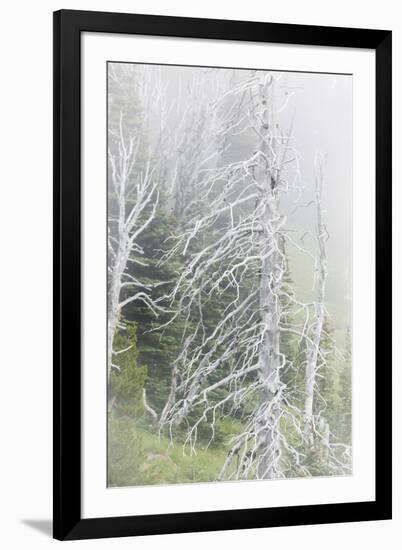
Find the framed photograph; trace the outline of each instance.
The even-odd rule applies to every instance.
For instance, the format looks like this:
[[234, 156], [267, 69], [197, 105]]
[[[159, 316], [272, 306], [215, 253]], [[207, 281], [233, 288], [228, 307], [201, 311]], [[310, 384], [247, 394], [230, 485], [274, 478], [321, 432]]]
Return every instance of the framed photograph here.
[[391, 516], [391, 31], [371, 30], [62, 10], [54, 14], [54, 537], [60, 540], [387, 519]]

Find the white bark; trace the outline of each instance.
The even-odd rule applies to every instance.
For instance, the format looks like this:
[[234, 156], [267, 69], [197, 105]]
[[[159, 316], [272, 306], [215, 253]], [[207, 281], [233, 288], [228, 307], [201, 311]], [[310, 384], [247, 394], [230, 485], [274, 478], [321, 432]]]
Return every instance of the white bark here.
[[146, 390], [147, 389], [143, 388], [143, 402], [144, 408], [148, 415], [150, 415], [155, 423], [158, 419], [158, 416], [155, 410], [148, 404], [146, 396]]
[[259, 455], [258, 478], [274, 478], [280, 476], [280, 430], [279, 426], [280, 410], [280, 400], [276, 398], [280, 385], [280, 329], [281, 307], [279, 296], [285, 264], [284, 258], [280, 252], [280, 227], [284, 223], [279, 213], [279, 197], [276, 187], [279, 170], [274, 168], [276, 152], [272, 132], [273, 121], [271, 99], [269, 92], [270, 85], [261, 83], [259, 87], [259, 106], [261, 123], [259, 129], [261, 140], [259, 149], [265, 160], [255, 169], [255, 177], [261, 189], [258, 201], [265, 207], [259, 220], [262, 230], [260, 234], [261, 248], [261, 268], [259, 294], [261, 323], [263, 328], [262, 339], [259, 350], [259, 376], [262, 386], [260, 390], [261, 409], [257, 421], [257, 451]]
[[[326, 274], [326, 230], [322, 218], [322, 168], [319, 161], [316, 167], [316, 197], [318, 257], [316, 261], [317, 300], [312, 304], [304, 304], [283, 284], [287, 263], [285, 247], [289, 244], [305, 252], [289, 235], [280, 200], [296, 188], [286, 174], [292, 163], [297, 174], [297, 153], [291, 145], [290, 134], [282, 135], [277, 123], [277, 114], [287, 108], [292, 94], [287, 94], [279, 108], [275, 104], [275, 77], [267, 72], [245, 72], [246, 78], [221, 87], [215, 78], [202, 76], [192, 82], [187, 91], [179, 94], [177, 111], [167, 108], [166, 91], [159, 80], [145, 70], [137, 92], [147, 112], [144, 123], [152, 128], [153, 141], [147, 145], [147, 160], [138, 161], [139, 139], [124, 128], [124, 116], [120, 113], [120, 129], [112, 136], [113, 146], [109, 151], [109, 167], [118, 210], [116, 219], [110, 219], [109, 242], [109, 288], [108, 374], [113, 367], [113, 341], [117, 330], [123, 323], [122, 308], [135, 301], [141, 301], [157, 316], [168, 305], [173, 314], [165, 326], [179, 319], [184, 326], [181, 350], [173, 365], [170, 393], [159, 420], [159, 430], [169, 429], [171, 436], [178, 423], [187, 426], [184, 448], [196, 453], [197, 430], [202, 423], [209, 422], [213, 441], [217, 418], [236, 412], [245, 403], [254, 407], [242, 420], [242, 432], [235, 436], [218, 479], [285, 477], [289, 460], [308, 476], [300, 449], [305, 440], [321, 437], [323, 458], [334, 468], [343, 467], [330, 445], [330, 432], [322, 417], [317, 417], [317, 431], [314, 425], [314, 400], [318, 363], [326, 362], [319, 348], [323, 329]], [[181, 254], [183, 264], [173, 290], [161, 299], [152, 300], [152, 287], [128, 274], [128, 262], [144, 263], [139, 237], [152, 221], [159, 206], [159, 190], [167, 200], [162, 207], [173, 211], [180, 217], [177, 235], [160, 244], [165, 251], [162, 263]], [[293, 334], [306, 341], [307, 351], [304, 407], [297, 408], [281, 378], [282, 368], [292, 366], [281, 350], [281, 336]], [[229, 141], [243, 134], [255, 136], [255, 150], [242, 160], [230, 161], [226, 155]], [[206, 305], [220, 301], [226, 306], [213, 327], [205, 317]], [[281, 425], [284, 421], [291, 426], [293, 436], [299, 436], [300, 446], [291, 443]], [[157, 413], [148, 405], [144, 390], [143, 401], [146, 412], [156, 421]], [[216, 87], [215, 93], [202, 93], [206, 85]], [[288, 320], [287, 315], [296, 309], [298, 320]], [[218, 401], [217, 390], [225, 387], [225, 397]]]
[[[113, 362], [114, 351], [113, 346], [114, 338], [121, 319], [121, 312], [124, 306], [135, 300], [142, 301], [156, 314], [161, 307], [151, 299], [149, 287], [137, 280], [127, 273], [127, 266], [129, 261], [141, 261], [142, 250], [137, 241], [139, 237], [153, 219], [158, 202], [157, 184], [153, 179], [152, 171], [148, 162], [144, 171], [135, 172], [136, 161], [139, 143], [135, 136], [125, 137], [123, 114], [120, 112], [119, 135], [114, 137], [116, 144], [114, 154], [110, 147], [108, 153], [112, 184], [117, 204], [117, 219], [109, 219], [108, 236], [108, 264], [109, 278], [108, 301], [108, 377], [110, 377], [111, 369], [116, 367]], [[135, 289], [135, 293], [123, 301], [121, 297], [124, 286], [129, 286]]]
[[322, 162], [317, 156], [315, 169], [316, 173], [315, 178], [315, 197], [316, 219], [315, 231], [318, 248], [318, 255], [316, 265], [316, 277], [317, 299], [314, 305], [314, 313], [312, 323], [310, 329], [310, 337], [307, 342], [306, 349], [305, 395], [305, 423], [304, 434], [306, 443], [311, 446], [314, 442], [314, 434], [316, 430], [314, 416], [314, 401], [317, 371], [320, 346], [325, 314], [325, 294], [327, 274], [327, 261], [326, 244], [328, 237], [328, 233], [323, 220], [323, 209], [322, 205], [323, 185], [323, 181]]
[[[298, 452], [283, 440], [280, 428], [281, 416], [291, 415], [290, 408], [282, 406], [286, 401], [285, 388], [280, 379], [280, 370], [286, 361], [280, 350], [280, 332], [289, 330], [282, 322], [282, 298], [302, 309], [306, 306], [283, 292], [283, 274], [286, 268], [286, 258], [283, 252], [285, 218], [279, 211], [280, 196], [289, 191], [289, 184], [280, 177], [285, 167], [289, 138], [281, 136], [276, 126], [272, 92], [273, 77], [266, 73], [254, 73], [228, 93], [248, 97], [247, 107], [239, 111], [239, 119], [229, 127], [232, 132], [253, 132], [257, 137], [258, 148], [247, 160], [235, 162], [207, 171], [199, 183], [207, 210], [195, 209], [196, 214], [187, 223], [166, 258], [181, 251], [185, 259], [185, 266], [171, 295], [171, 304], [184, 319], [190, 319], [191, 312], [198, 311], [199, 321], [195, 330], [185, 331], [182, 350], [175, 363], [171, 392], [160, 420], [161, 430], [166, 424], [171, 431], [197, 407], [203, 410], [198, 420], [189, 427], [185, 444], [194, 453], [198, 426], [211, 417], [211, 440], [214, 435], [216, 416], [227, 406], [235, 410], [246, 400], [258, 396], [256, 407], [246, 420], [244, 431], [235, 440], [219, 477], [272, 478], [283, 476], [280, 465], [282, 444], [298, 460]], [[203, 303], [230, 298], [222, 318], [209, 334], [203, 317]], [[220, 386], [227, 388], [227, 397], [215, 403], [210, 396]], [[209, 243], [191, 253], [191, 243], [200, 241], [207, 232]], [[226, 375], [212, 383], [211, 378], [221, 368], [225, 369]], [[255, 281], [254, 286], [244, 293], [244, 281]], [[236, 457], [238, 465], [232, 466]]]

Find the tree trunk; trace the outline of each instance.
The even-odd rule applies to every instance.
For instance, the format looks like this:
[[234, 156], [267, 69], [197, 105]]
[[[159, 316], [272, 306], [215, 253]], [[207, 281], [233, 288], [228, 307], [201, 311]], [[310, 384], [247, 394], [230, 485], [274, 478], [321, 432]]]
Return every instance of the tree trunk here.
[[108, 302], [108, 378], [109, 380], [113, 361], [113, 345], [120, 314], [120, 306], [119, 308], [122, 276], [126, 268], [127, 262], [123, 255], [122, 244], [124, 243], [119, 243], [119, 247], [116, 256], [114, 265], [112, 269], [111, 282], [108, 294], [109, 299]]
[[279, 253], [279, 235], [277, 231], [281, 219], [278, 210], [278, 200], [275, 190], [275, 178], [272, 155], [274, 144], [272, 137], [272, 129], [273, 123], [269, 109], [273, 107], [270, 105], [269, 88], [272, 84], [272, 79], [270, 83], [265, 82], [260, 84], [260, 104], [262, 111], [260, 132], [263, 137], [260, 143], [260, 152], [259, 167], [256, 173], [256, 179], [262, 190], [260, 202], [264, 209], [260, 219], [262, 228], [261, 241], [261, 266], [259, 295], [260, 301], [260, 317], [263, 329], [263, 338], [259, 352], [259, 377], [262, 384], [260, 395], [260, 409], [257, 419], [257, 473], [259, 478], [274, 478], [279, 476], [280, 441], [279, 422], [279, 397], [278, 393], [280, 384], [279, 370], [280, 360], [280, 303], [278, 292], [281, 285], [283, 273], [281, 259]]
[[[259, 353], [259, 376], [262, 383], [260, 398], [260, 407], [261, 413], [258, 417], [257, 439], [258, 461], [258, 478], [274, 478], [279, 475], [278, 464], [280, 451], [279, 446], [279, 404], [278, 399], [279, 381], [279, 361], [280, 357], [279, 342], [279, 304], [275, 293], [280, 283], [282, 274], [279, 272], [277, 264], [279, 260], [277, 254], [273, 253], [269, 258], [262, 261], [262, 270], [260, 280], [260, 297], [261, 319], [264, 329], [263, 339]], [[268, 248], [271, 249], [276, 246], [272, 238], [267, 238]], [[275, 280], [278, 274], [279, 278]]]
[[316, 186], [315, 193], [316, 215], [317, 219], [316, 226], [316, 234], [319, 252], [317, 271], [317, 300], [315, 304], [315, 317], [312, 325], [307, 343], [305, 383], [305, 416], [304, 435], [306, 444], [311, 447], [314, 443], [314, 393], [316, 381], [317, 365], [321, 338], [325, 314], [324, 302], [327, 272], [326, 244], [327, 234], [325, 226], [322, 219], [322, 189], [323, 181], [321, 164], [319, 161], [316, 166]]

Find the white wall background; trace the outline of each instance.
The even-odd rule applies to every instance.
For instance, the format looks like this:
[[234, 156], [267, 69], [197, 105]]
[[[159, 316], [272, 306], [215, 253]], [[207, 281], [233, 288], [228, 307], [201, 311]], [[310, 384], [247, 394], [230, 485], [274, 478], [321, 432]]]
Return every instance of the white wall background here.
[[[402, 200], [400, 151], [401, 147], [401, 47], [402, 18], [396, 0], [339, 0], [328, 2], [317, 0], [289, 0], [285, 2], [217, 0], [190, 2], [183, 0], [101, 0], [91, 2], [87, 0], [59, 2], [52, 0], [33, 2], [15, 0], [4, 4], [2, 9], [0, 84], [0, 137], [1, 173], [0, 228], [1, 241], [0, 294], [1, 374], [0, 421], [0, 546], [7, 549], [46, 549], [59, 543], [50, 539], [52, 444], [51, 436], [52, 416], [52, 172], [52, 11], [62, 8], [269, 21], [278, 22], [393, 29], [394, 36], [394, 282], [402, 278], [401, 248], [402, 220], [396, 215]], [[98, 548], [174, 549], [233, 548], [327, 549], [352, 548], [376, 549], [380, 547], [395, 549], [402, 536], [401, 434], [402, 402], [401, 346], [402, 306], [400, 287], [397, 283], [394, 289], [394, 410], [395, 414], [394, 431], [394, 520], [386, 522], [282, 528], [216, 533], [191, 534], [68, 543], [83, 549]]]

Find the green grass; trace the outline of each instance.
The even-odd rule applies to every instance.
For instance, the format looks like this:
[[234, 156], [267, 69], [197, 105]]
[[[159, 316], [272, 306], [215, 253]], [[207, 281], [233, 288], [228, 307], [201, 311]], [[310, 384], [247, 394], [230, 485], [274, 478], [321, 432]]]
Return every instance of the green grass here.
[[[140, 422], [126, 416], [119, 416], [112, 413], [109, 419], [108, 443], [109, 447], [108, 458], [108, 487], [120, 487], [150, 485], [163, 485], [185, 483], [215, 482], [227, 456], [231, 436], [239, 432], [241, 425], [238, 421], [227, 419], [220, 421], [220, 429], [224, 434], [221, 438], [221, 445], [214, 447], [196, 447], [196, 453], [190, 454], [189, 449], [183, 450], [183, 442], [177, 439], [172, 444], [167, 437], [158, 435], [141, 426]], [[294, 429], [294, 424], [286, 414], [281, 418], [281, 430], [290, 444], [300, 452], [305, 453], [300, 436]], [[298, 477], [306, 475], [306, 471], [294, 465], [294, 456], [289, 454], [288, 449], [282, 448], [282, 467], [287, 477]], [[308, 468], [311, 475], [331, 475], [326, 466], [320, 463], [316, 456], [306, 454], [303, 461]], [[302, 415], [298, 419], [302, 428]]]
[[[189, 455], [189, 448], [183, 454], [183, 442], [175, 441], [173, 447], [167, 437], [152, 433], [142, 428], [131, 418], [111, 415], [109, 422], [109, 428], [108, 441], [109, 445], [108, 462], [108, 485], [117, 487], [141, 485], [153, 485], [195, 482], [210, 482], [215, 481], [227, 455], [226, 444], [219, 448], [210, 447], [206, 449], [201, 447], [196, 447], [196, 454]], [[236, 424], [232, 421], [225, 422], [225, 431], [232, 431], [236, 429]], [[226, 438], [228, 444], [229, 434]]]

